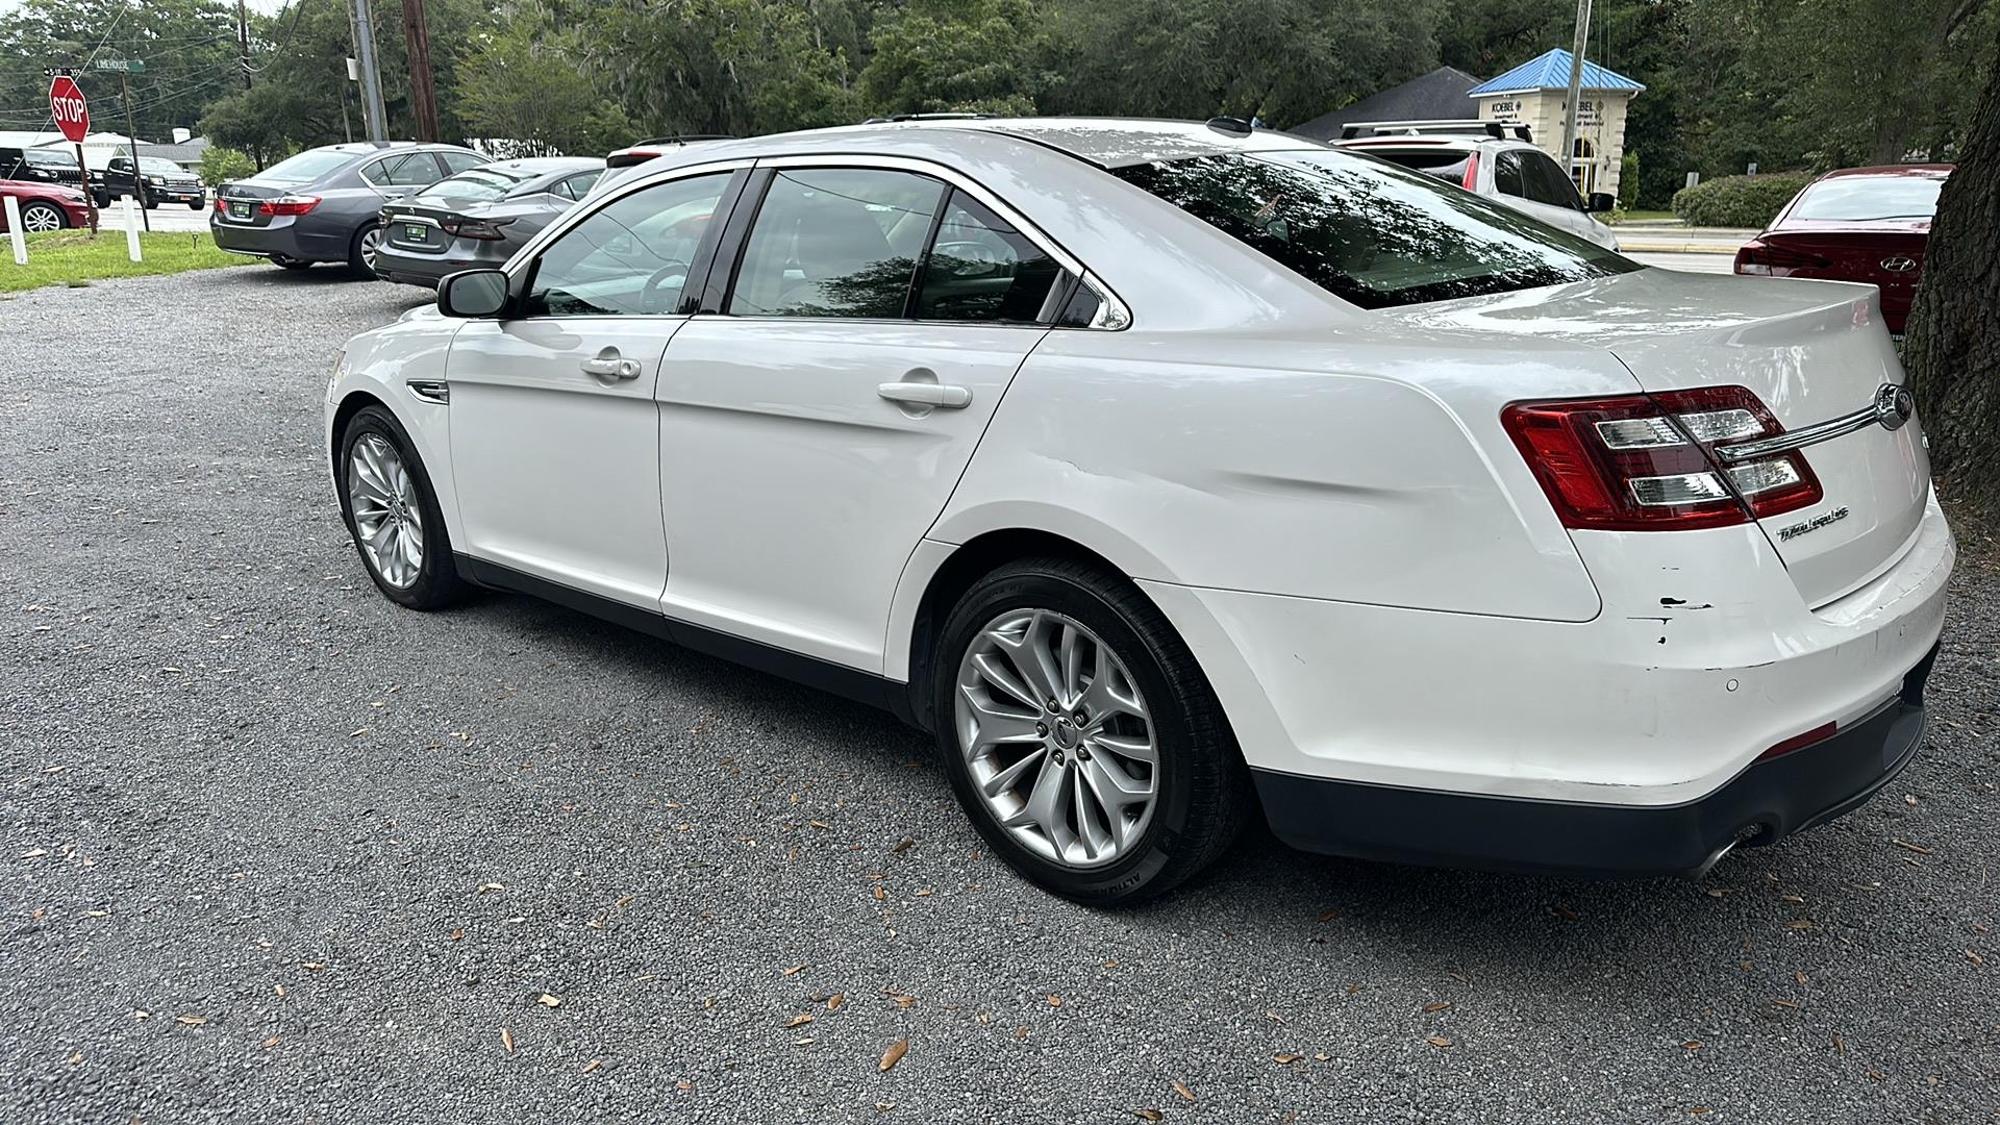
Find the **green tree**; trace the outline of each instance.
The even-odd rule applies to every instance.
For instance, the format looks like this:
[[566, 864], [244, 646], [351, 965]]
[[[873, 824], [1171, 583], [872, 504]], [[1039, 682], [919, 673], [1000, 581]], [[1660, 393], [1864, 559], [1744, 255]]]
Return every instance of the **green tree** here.
[[973, 0], [957, 3], [941, 0], [920, 0], [884, 14], [872, 28], [873, 55], [858, 79], [862, 101], [870, 112], [887, 114], [953, 111], [1021, 115], [1036, 113], [1039, 98], [1056, 80], [1046, 69], [1050, 51], [1041, 31], [1045, 17], [1030, 0]]
[[564, 31], [553, 26], [554, 13], [541, 4], [524, 4], [508, 12], [500, 30], [488, 38], [460, 65], [456, 107], [469, 132], [483, 138], [511, 140], [522, 154], [595, 155], [629, 144], [639, 132], [622, 105], [603, 96], [602, 83], [592, 77], [582, 61], [584, 52], [576, 30]]
[[[130, 76], [135, 132], [145, 140], [166, 140], [174, 127], [194, 128], [206, 103], [241, 85], [234, 5], [217, 0], [151, 0], [139, 5], [120, 0], [24, 0], [0, 17], [0, 129], [53, 130], [46, 108], [47, 80], [42, 69], [54, 66], [88, 67], [95, 62], [117, 59], [142, 61], [146, 70]], [[77, 77], [92, 103], [93, 130], [124, 132], [126, 128], [119, 76], [85, 68]]]

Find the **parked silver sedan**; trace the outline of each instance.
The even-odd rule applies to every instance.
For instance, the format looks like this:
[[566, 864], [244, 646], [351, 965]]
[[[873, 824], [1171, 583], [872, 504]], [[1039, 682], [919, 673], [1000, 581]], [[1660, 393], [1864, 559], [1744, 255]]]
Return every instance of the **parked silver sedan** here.
[[383, 237], [376, 250], [375, 272], [385, 280], [434, 288], [443, 277], [460, 270], [503, 266], [516, 250], [585, 195], [605, 172], [605, 159], [553, 157], [501, 161], [459, 173], [382, 208], [380, 218]]

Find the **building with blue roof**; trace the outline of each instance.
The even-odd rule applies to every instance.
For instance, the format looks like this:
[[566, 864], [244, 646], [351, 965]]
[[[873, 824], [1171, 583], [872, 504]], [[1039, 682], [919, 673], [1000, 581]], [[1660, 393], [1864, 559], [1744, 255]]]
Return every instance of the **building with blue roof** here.
[[1627, 111], [1631, 99], [1646, 89], [1644, 84], [1584, 59], [1577, 115], [1577, 137], [1571, 153], [1559, 152], [1568, 116], [1568, 89], [1574, 57], [1567, 49], [1555, 48], [1472, 88], [1467, 95], [1477, 104], [1476, 116], [1481, 120], [1528, 124], [1535, 143], [1567, 166], [1580, 191], [1586, 195], [1599, 191], [1618, 194]]

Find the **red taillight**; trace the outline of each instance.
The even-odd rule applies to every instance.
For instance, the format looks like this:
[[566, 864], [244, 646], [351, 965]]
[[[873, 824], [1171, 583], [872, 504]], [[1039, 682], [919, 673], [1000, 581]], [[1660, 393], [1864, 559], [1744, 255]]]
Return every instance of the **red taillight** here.
[[219, 213], [225, 212], [226, 208], [225, 200], [218, 194], [214, 201], [214, 210]]
[[1466, 190], [1476, 190], [1479, 166], [1480, 167], [1479, 154], [1476, 150], [1468, 156], [1460, 186]]
[[1836, 733], [1837, 723], [1827, 722], [1813, 729], [1779, 742], [1760, 754], [1756, 761], [1764, 761], [1776, 758], [1810, 746], [1830, 738]]
[[479, 240], [499, 240], [505, 238], [505, 233], [501, 228], [513, 222], [512, 218], [496, 219], [469, 218], [458, 216], [449, 216], [439, 221], [439, 226], [446, 233], [458, 237]]
[[1743, 275], [1784, 277], [1801, 268], [1823, 268], [1831, 264], [1826, 259], [1767, 243], [1759, 239], [1754, 239], [1739, 249], [1734, 260], [1734, 272]]
[[268, 216], [294, 216], [303, 215], [313, 210], [320, 202], [320, 197], [301, 195], [286, 195], [261, 201], [258, 206], [259, 213]]
[[1531, 467], [1565, 527], [1601, 530], [1664, 530], [1720, 527], [1760, 519], [1816, 503], [1824, 496], [1820, 484], [1799, 451], [1722, 467], [1712, 454], [1716, 446], [1780, 434], [1783, 428], [1747, 387], [1727, 386], [1615, 398], [1516, 403], [1502, 411], [1503, 424]]

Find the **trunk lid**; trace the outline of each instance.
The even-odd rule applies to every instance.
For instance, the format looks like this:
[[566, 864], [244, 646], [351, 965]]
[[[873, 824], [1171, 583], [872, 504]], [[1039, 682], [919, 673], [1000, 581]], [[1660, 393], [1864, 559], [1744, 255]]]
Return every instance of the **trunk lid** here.
[[[1647, 393], [1731, 385], [1749, 387], [1789, 433], [1873, 409], [1882, 387], [1903, 384], [1906, 378], [1882, 319], [1877, 293], [1869, 288], [1820, 282], [1704, 275], [1649, 269], [1574, 285], [1433, 305], [1420, 318], [1437, 325], [1566, 340], [1611, 351]], [[1801, 452], [1825, 491], [1819, 503], [1759, 521], [1808, 605], [1817, 608], [1869, 582], [1895, 563], [1914, 540], [1929, 495], [1930, 471], [1920, 428], [1915, 418], [1893, 430], [1874, 423], [1804, 447]]]
[[1789, 265], [1789, 277], [1852, 281], [1876, 285], [1881, 291], [1884, 316], [1892, 332], [1901, 331], [1920, 279], [1928, 237], [1929, 221], [1918, 224], [1907, 223], [1803, 225], [1765, 233], [1758, 239], [1767, 246], [1804, 259], [1804, 264]]

